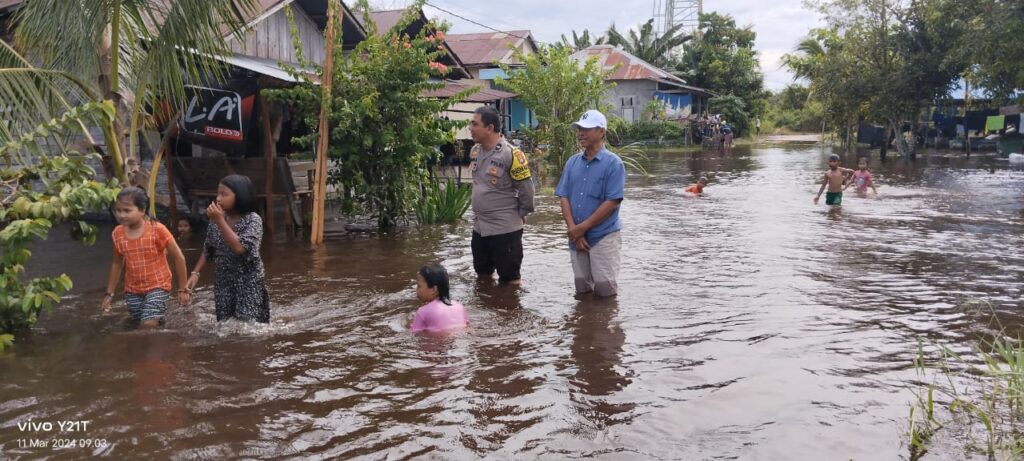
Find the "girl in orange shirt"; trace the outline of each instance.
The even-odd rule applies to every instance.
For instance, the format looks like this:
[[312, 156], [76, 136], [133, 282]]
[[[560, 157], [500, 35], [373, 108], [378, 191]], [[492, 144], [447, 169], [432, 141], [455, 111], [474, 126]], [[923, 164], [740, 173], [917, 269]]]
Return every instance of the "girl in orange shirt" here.
[[167, 258], [168, 253], [173, 258], [179, 282], [178, 299], [181, 306], [189, 305], [191, 291], [185, 287], [187, 268], [184, 256], [168, 229], [162, 224], [152, 220], [146, 215], [149, 201], [145, 191], [136, 187], [129, 187], [119, 192], [114, 209], [115, 216], [119, 224], [113, 231], [113, 254], [105, 297], [102, 303], [103, 312], [109, 312], [115, 291], [124, 270], [125, 300], [132, 318], [143, 326], [149, 328], [157, 326], [163, 320], [172, 287], [172, 277]]

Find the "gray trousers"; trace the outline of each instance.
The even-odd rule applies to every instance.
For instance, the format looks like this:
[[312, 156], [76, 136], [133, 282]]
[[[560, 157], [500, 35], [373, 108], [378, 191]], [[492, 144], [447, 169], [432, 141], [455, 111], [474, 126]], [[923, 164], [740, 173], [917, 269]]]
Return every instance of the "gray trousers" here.
[[597, 244], [592, 246], [588, 252], [582, 252], [574, 249], [570, 252], [577, 295], [592, 292], [599, 296], [613, 296], [617, 294], [617, 281], [621, 258], [621, 233], [617, 231], [603, 237]]

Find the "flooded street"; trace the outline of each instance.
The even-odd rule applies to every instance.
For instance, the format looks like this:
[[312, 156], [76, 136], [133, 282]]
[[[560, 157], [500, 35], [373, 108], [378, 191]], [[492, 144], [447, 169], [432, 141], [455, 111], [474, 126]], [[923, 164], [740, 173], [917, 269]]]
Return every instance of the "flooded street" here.
[[[851, 188], [840, 211], [811, 204], [831, 149], [818, 147], [735, 148], [732, 153], [652, 153], [648, 177], [630, 174], [623, 206], [623, 257], [617, 300], [574, 300], [572, 274], [557, 199], [546, 190], [524, 234], [523, 290], [476, 285], [470, 253], [470, 223], [420, 228], [394, 236], [328, 235], [326, 246], [314, 251], [302, 242], [280, 242], [263, 246], [274, 320], [268, 327], [214, 322], [211, 271], [205, 272], [192, 309], [171, 307], [166, 330], [141, 333], [125, 329], [123, 302], [114, 316], [99, 314], [110, 256], [109, 228], [102, 230], [98, 246], [85, 249], [56, 234], [48, 247], [37, 248], [30, 265], [47, 270], [64, 270], [76, 281], [73, 296], [0, 358], [0, 459], [75, 459], [96, 455], [117, 459], [626, 459], [889, 460], [907, 456], [906, 436], [917, 337], [953, 342], [966, 351], [979, 333], [990, 331], [988, 318], [957, 309], [963, 298], [991, 301], [1005, 326], [1020, 326], [1024, 283], [1024, 172], [992, 157], [954, 158], [939, 156], [870, 162], [881, 197], [857, 198]], [[445, 339], [414, 337], [405, 331], [407, 318], [418, 306], [414, 292], [416, 269], [430, 261], [442, 261], [452, 275], [453, 298], [468, 306], [472, 329]], [[16, 423], [30, 421], [90, 420], [88, 430], [72, 437], [107, 440], [105, 448], [20, 448], [17, 439], [60, 437], [59, 433], [20, 431]], [[685, 198], [681, 190], [704, 173], [711, 179], [704, 198]], [[183, 243], [191, 268], [202, 241]], [[853, 168], [857, 158], [850, 153], [842, 164]], [[946, 459], [940, 452], [923, 459]]]

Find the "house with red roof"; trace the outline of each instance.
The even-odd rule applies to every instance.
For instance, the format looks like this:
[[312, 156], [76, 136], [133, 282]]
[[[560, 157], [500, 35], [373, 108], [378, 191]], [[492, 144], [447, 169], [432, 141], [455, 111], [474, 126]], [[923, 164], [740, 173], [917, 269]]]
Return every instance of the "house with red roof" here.
[[595, 45], [574, 53], [572, 58], [582, 63], [595, 58], [603, 70], [612, 72], [607, 80], [616, 84], [606, 95], [605, 103], [612, 106], [611, 114], [629, 122], [639, 121], [646, 106], [651, 101], [661, 101], [669, 120], [680, 120], [692, 114], [699, 114], [707, 109], [709, 98], [715, 96], [711, 90], [688, 85], [686, 81], [635, 56], [618, 47], [610, 45]]
[[[447, 34], [446, 39], [451, 48], [457, 55], [472, 77], [473, 81], [495, 90], [502, 90], [493, 83], [497, 77], [508, 77], [498, 64], [517, 67], [523, 64], [515, 58], [516, 50], [528, 55], [538, 52], [539, 48], [529, 29], [503, 32], [494, 32], [459, 34]], [[536, 118], [521, 100], [514, 98], [500, 103], [498, 109], [502, 113], [504, 124], [503, 131], [510, 132], [537, 126]]]

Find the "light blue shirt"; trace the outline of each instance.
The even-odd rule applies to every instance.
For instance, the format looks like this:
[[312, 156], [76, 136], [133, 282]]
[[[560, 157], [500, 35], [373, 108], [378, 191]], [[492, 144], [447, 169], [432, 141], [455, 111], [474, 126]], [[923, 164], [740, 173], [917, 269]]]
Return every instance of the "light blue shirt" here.
[[[578, 225], [595, 213], [602, 203], [609, 200], [622, 200], [624, 196], [625, 177], [626, 177], [624, 165], [620, 157], [603, 147], [592, 160], [587, 160], [585, 152], [575, 154], [567, 161], [555, 192], [557, 196], [567, 198], [570, 203], [574, 223]], [[597, 244], [605, 235], [622, 230], [622, 226], [619, 216], [618, 206], [607, 219], [590, 229], [586, 234], [587, 242], [592, 246]], [[571, 250], [575, 248], [570, 244]]]

